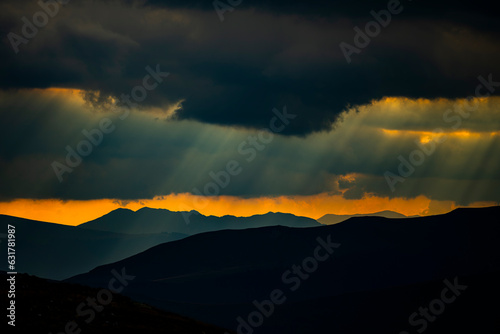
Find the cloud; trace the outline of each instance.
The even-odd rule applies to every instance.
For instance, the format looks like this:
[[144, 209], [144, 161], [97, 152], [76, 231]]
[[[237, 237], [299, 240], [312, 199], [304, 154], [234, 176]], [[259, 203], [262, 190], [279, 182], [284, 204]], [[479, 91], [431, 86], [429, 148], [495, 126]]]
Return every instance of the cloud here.
[[[285, 130], [284, 135], [303, 135], [328, 130], [347, 106], [362, 105], [390, 96], [403, 96], [411, 98], [463, 98], [474, 94], [478, 76], [492, 74], [496, 81], [500, 76], [500, 66], [498, 62], [500, 23], [494, 18], [489, 5], [482, 2], [452, 3], [448, 1], [432, 2], [431, 11], [421, 2], [402, 2], [404, 9], [360, 54], [354, 54], [352, 63], [347, 63], [339, 47], [340, 42], [354, 43], [354, 26], [363, 27], [372, 17], [369, 11], [386, 9], [387, 1], [376, 3], [365, 1], [350, 4], [327, 1], [313, 1], [306, 4], [293, 1], [273, 3], [243, 1], [222, 24], [218, 19], [211, 2], [187, 1], [107, 1], [101, 2], [73, 1], [59, 9], [59, 13], [26, 45], [21, 45], [19, 54], [14, 53], [6, 36], [0, 46], [3, 60], [0, 65], [4, 78], [0, 84], [2, 89], [64, 87], [100, 92], [104, 96], [118, 97], [140, 83], [146, 66], [161, 65], [162, 70], [171, 72], [171, 76], [143, 102], [143, 106], [161, 108], [183, 101], [182, 107], [176, 111], [178, 118], [212, 124], [258, 128], [267, 126], [269, 109], [285, 105], [302, 119]], [[40, 8], [34, 2], [5, 1], [0, 6], [2, 31], [21, 34], [22, 16], [30, 17]]]
[[[450, 127], [456, 123], [443, 120], [442, 114], [455, 105], [461, 105], [464, 100], [413, 100], [405, 98], [388, 98], [345, 111], [332, 131], [315, 133], [303, 137], [274, 135], [273, 140], [260, 150], [255, 149], [255, 158], [241, 150], [251, 148], [249, 136], [257, 136], [259, 132], [248, 128], [210, 125], [199, 122], [174, 119], [162, 120], [155, 117], [146, 109], [133, 111], [124, 121], [112, 112], [95, 112], [82, 96], [89, 95], [82, 91], [61, 89], [0, 91], [0, 140], [5, 143], [0, 150], [0, 197], [4, 200], [19, 198], [53, 198], [81, 200], [107, 198], [130, 200], [180, 193], [194, 193], [195, 188], [204, 194], [204, 187], [215, 180], [209, 174], [224, 171], [229, 161], [237, 160], [242, 169], [218, 195], [242, 197], [305, 196], [327, 193], [350, 199], [360, 199], [366, 196], [413, 198], [424, 196], [432, 200], [454, 201], [463, 204], [479, 201], [498, 201], [500, 185], [499, 165], [500, 133], [493, 127], [500, 119], [499, 98], [493, 97], [477, 101], [477, 109], [455, 129]], [[64, 181], [60, 184], [51, 166], [53, 161], [65, 162], [67, 145], [75, 148], [79, 142], [86, 139], [81, 130], [97, 128], [100, 120], [108, 116], [116, 127], [115, 131], [104, 136], [103, 142], [70, 173], [64, 173]], [[392, 193], [383, 175], [387, 170], [397, 174], [401, 156], [407, 159], [413, 151], [422, 147], [435, 150]], [[448, 139], [436, 145], [432, 130], [442, 128]], [[268, 122], [274, 115], [269, 109]]]

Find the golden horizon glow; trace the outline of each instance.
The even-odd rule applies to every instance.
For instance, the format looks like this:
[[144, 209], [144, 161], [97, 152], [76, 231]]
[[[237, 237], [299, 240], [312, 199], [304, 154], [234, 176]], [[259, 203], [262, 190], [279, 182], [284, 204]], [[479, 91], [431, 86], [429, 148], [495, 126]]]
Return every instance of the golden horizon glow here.
[[[153, 199], [143, 199], [127, 201], [122, 200], [108, 199], [81, 201], [73, 200], [65, 201], [54, 199], [35, 200], [29, 199], [18, 199], [8, 202], [0, 202], [0, 214], [8, 215], [35, 220], [74, 226], [100, 217], [115, 209], [126, 208], [136, 211], [144, 207], [167, 209], [171, 211], [186, 211], [195, 210], [205, 215], [222, 216], [226, 215], [241, 216], [249, 216], [271, 212], [282, 212], [317, 219], [326, 214], [348, 215], [355, 214], [365, 214], [388, 210], [395, 211], [408, 216], [419, 215], [429, 215], [446, 213], [458, 207], [453, 201], [435, 201], [422, 196], [413, 199], [387, 198], [372, 196], [357, 200], [348, 200], [339, 195], [322, 194], [311, 196], [288, 196], [251, 198], [247, 199], [229, 196], [203, 197], [185, 193], [157, 197]], [[471, 207], [491, 206], [498, 205], [493, 202], [478, 203], [470, 204]]]

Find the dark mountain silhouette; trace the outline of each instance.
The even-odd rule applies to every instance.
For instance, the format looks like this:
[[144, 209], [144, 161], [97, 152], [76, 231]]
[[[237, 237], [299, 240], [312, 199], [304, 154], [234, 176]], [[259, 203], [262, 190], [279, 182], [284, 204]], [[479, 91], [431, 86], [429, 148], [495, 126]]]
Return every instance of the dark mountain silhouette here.
[[[11, 327], [9, 332], [18, 333], [72, 333], [113, 334], [131, 333], [152, 334], [160, 333], [183, 334], [221, 334], [226, 331], [221, 328], [157, 309], [148, 305], [132, 301], [130, 298], [117, 294], [113, 294], [111, 302], [103, 306], [101, 310], [94, 312], [95, 316], [91, 321], [88, 314], [78, 317], [77, 308], [81, 303], [87, 303], [87, 298], [95, 298], [100, 294], [98, 289], [78, 285], [46, 280], [25, 274], [18, 274], [16, 278], [17, 291], [16, 296], [16, 327]], [[77, 328], [67, 332], [66, 327], [68, 323], [75, 321]], [[2, 283], [1, 294], [7, 296], [6, 285]], [[7, 276], [5, 272], [1, 272], [0, 276], [4, 282]], [[81, 312], [87, 312], [93, 308], [87, 305]], [[90, 320], [88, 324], [85, 320]]]
[[197, 233], [227, 229], [240, 229], [253, 228], [278, 225], [294, 227], [306, 227], [321, 226], [318, 222], [309, 218], [295, 216], [291, 214], [281, 213], [270, 213], [248, 217], [222, 216], [224, 217], [209, 216], [205, 216], [195, 211], [187, 212], [175, 212], [164, 209], [143, 208], [135, 212], [128, 209], [117, 209], [101, 217], [78, 226], [82, 228], [122, 233], [151, 233], [174, 232], [192, 235]]
[[384, 211], [368, 214], [343, 215], [327, 214], [316, 220], [322, 224], [330, 225], [339, 223], [353, 217], [359, 217], [370, 216], [390, 218], [406, 218], [408, 217], [397, 212], [387, 210]]
[[[276, 315], [265, 319], [256, 333], [310, 333], [314, 331], [332, 333], [335, 328], [341, 333], [358, 333], [365, 332], [386, 333], [407, 330], [414, 332], [408, 323], [408, 317], [421, 306], [440, 296], [444, 278], [453, 281], [455, 277], [471, 287], [449, 309], [428, 333], [455, 332], [442, 329], [447, 326], [460, 329], [481, 328], [483, 333], [498, 333], [500, 327], [496, 316], [480, 324], [481, 315], [498, 314], [499, 306], [488, 302], [500, 295], [496, 283], [500, 269], [500, 207], [476, 209], [459, 209], [444, 215], [402, 219], [390, 219], [378, 217], [356, 217], [335, 225], [298, 229], [279, 226], [237, 231], [222, 231], [205, 233], [157, 246], [119, 262], [99, 267], [86, 274], [76, 276], [67, 281], [96, 286], [105, 286], [108, 282], [110, 270], [122, 268], [136, 277], [124, 293], [134, 299], [171, 311], [224, 327], [237, 329], [237, 316], [246, 319], [257, 307], [251, 303], [270, 299], [272, 290], [280, 289], [286, 298], [284, 304], [275, 306]], [[341, 244], [327, 260], [318, 264], [317, 269], [299, 279], [299, 273], [282, 275], [313, 255], [319, 244], [318, 237], [327, 242], [330, 235], [332, 242]], [[315, 268], [309, 261], [308, 269]], [[293, 292], [298, 280], [300, 286]]]
[[[136, 212], [126, 209], [115, 210], [95, 220], [76, 227], [36, 221], [4, 215], [0, 215], [0, 225], [6, 230], [6, 224], [14, 224], [22, 241], [17, 244], [17, 254], [19, 261], [18, 271], [51, 279], [64, 279], [90, 270], [100, 265], [117, 261], [136, 254], [159, 244], [180, 239], [192, 234], [207, 231], [232, 228], [237, 229], [275, 225], [286, 225], [298, 227], [321, 226], [314, 220], [303, 217], [297, 217], [291, 214], [271, 213], [249, 217], [240, 217], [226, 216], [222, 217], [204, 216], [196, 212], [172, 212], [167, 210], [143, 208]], [[6, 270], [7, 262], [2, 262], [0, 269]], [[189, 217], [188, 225], [184, 217]]]
[[[64, 279], [92, 269], [100, 265], [117, 261], [133, 255], [159, 244], [166, 242], [180, 239], [186, 236], [178, 233], [166, 233], [133, 235], [83, 229], [76, 227], [36, 221], [4, 215], [0, 215], [0, 225], [3, 231], [7, 231], [7, 223], [15, 226], [18, 240], [16, 244], [17, 271], [52, 279]], [[7, 254], [6, 242], [0, 243], [3, 254]], [[1, 261], [0, 269], [6, 270], [7, 261]]]

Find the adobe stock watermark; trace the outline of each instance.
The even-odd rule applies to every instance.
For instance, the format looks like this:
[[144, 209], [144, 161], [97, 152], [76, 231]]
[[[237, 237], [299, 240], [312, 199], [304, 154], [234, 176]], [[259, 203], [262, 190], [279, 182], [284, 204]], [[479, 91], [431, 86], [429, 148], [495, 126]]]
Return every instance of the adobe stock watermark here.
[[[397, 174], [390, 171], [385, 171], [384, 176], [388, 185], [392, 192], [395, 192], [397, 183], [403, 183], [409, 177], [415, 173], [417, 167], [423, 165], [427, 158], [433, 154], [436, 150], [436, 146], [446, 141], [448, 136], [444, 135], [444, 130], [440, 128], [433, 129], [432, 139], [426, 144], [422, 143], [419, 139], [415, 140], [417, 147], [406, 158], [401, 155], [397, 156], [400, 163], [397, 170]], [[478, 77], [479, 84], [475, 88], [475, 96], [466, 97], [468, 101], [474, 101], [473, 105], [462, 105], [456, 102], [453, 109], [449, 108], [443, 114], [443, 121], [446, 123], [452, 123], [451, 129], [456, 130], [461, 127], [463, 120], [470, 117], [470, 112], [477, 110], [478, 106], [476, 98], [482, 98], [489, 97], [496, 89], [496, 87], [500, 87], [500, 82], [494, 82], [491, 72], [487, 79], [482, 76]]]
[[212, 4], [221, 22], [225, 21], [224, 14], [225, 12], [230, 11], [228, 12], [233, 12], [235, 8], [236, 7], [240, 5], [243, 1], [244, 0], [224, 0], [226, 1], [218, 0], [214, 0]]
[[[248, 136], [246, 140], [242, 141], [238, 146], [237, 151], [241, 156], [245, 158], [246, 163], [250, 163], [257, 157], [258, 153], [264, 150], [274, 139], [274, 135], [283, 131], [297, 115], [286, 112], [288, 107], [284, 106], [282, 112], [275, 108], [272, 109], [272, 112], [275, 116], [271, 118], [268, 128], [263, 129], [256, 134]], [[210, 203], [203, 196], [216, 196], [220, 195], [221, 191], [229, 185], [232, 179], [242, 173], [243, 168], [240, 162], [234, 159], [227, 162], [224, 169], [216, 172], [210, 170], [209, 175], [212, 180], [206, 183], [201, 190], [196, 187], [192, 189], [192, 194], [197, 195], [193, 200], [193, 206], [197, 209], [203, 209]], [[192, 213], [192, 208], [184, 205], [183, 217], [186, 223], [190, 223], [189, 217]]]
[[245, 319], [239, 315], [236, 319], [237, 323], [237, 334], [253, 334], [254, 330], [263, 325], [265, 319], [270, 317], [274, 312], [276, 307], [285, 303], [287, 299], [285, 291], [294, 292], [298, 290], [304, 281], [310, 278], [313, 273], [317, 271], [319, 264], [328, 260], [331, 256], [341, 245], [340, 243], [335, 243], [331, 241], [331, 235], [328, 235], [325, 242], [321, 237], [315, 238], [318, 244], [315, 248], [312, 255], [303, 259], [300, 265], [295, 264], [281, 275], [281, 281], [288, 288], [284, 289], [273, 289], [269, 294], [269, 298], [260, 302], [255, 300], [251, 303], [256, 309], [249, 313]]
[[49, 23], [50, 19], [55, 17], [59, 12], [61, 5], [65, 5], [71, 0], [39, 0], [37, 3], [41, 10], [34, 13], [31, 22], [25, 15], [21, 19], [23, 25], [21, 29], [21, 35], [17, 34], [13, 32], [9, 32], [7, 36], [12, 48], [16, 54], [20, 51], [18, 47], [22, 44], [28, 44], [30, 40], [36, 37], [40, 29], [44, 28]]
[[[124, 267], [122, 268], [120, 273], [114, 269], [110, 270], [113, 277], [109, 280], [107, 289], [104, 288], [98, 291], [95, 298], [87, 297], [85, 302], [80, 303], [76, 308], [76, 317], [87, 317], [83, 321], [87, 324], [91, 323], [96, 318], [96, 312], [101, 312], [104, 310], [104, 306], [109, 305], [113, 299], [113, 294], [121, 293], [128, 285], [130, 281], [134, 280], [136, 276], [127, 275]], [[79, 334], [82, 330], [76, 320], [73, 320], [66, 323], [63, 331], [56, 333], [57, 334]], [[48, 333], [52, 334], [52, 332]]]
[[[70, 173], [82, 163], [84, 157], [88, 156], [93, 152], [94, 148], [100, 145], [104, 139], [104, 135], [112, 133], [117, 128], [111, 119], [106, 117], [99, 121], [98, 127], [88, 130], [83, 128], [82, 133], [86, 139], [80, 140], [74, 148], [69, 145], [65, 147], [67, 154], [64, 162], [54, 161], [51, 164], [52, 168], [60, 183], [64, 181], [63, 176], [66, 173]], [[142, 84], [133, 87], [130, 94], [121, 94], [119, 102], [122, 108], [113, 108], [113, 112], [117, 113], [120, 112], [119, 120], [125, 120], [130, 114], [130, 109], [139, 106], [130, 100], [140, 103], [145, 100], [148, 95], [148, 91], [154, 90], [171, 73], [167, 72], [161, 72], [159, 63], [154, 71], [149, 65], [145, 68], [148, 73], [143, 77]], [[116, 107], [117, 101], [113, 104]]]
[[387, 4], [387, 10], [383, 9], [378, 12], [370, 11], [371, 16], [375, 19], [365, 23], [364, 31], [356, 25], [353, 29], [355, 33], [353, 41], [354, 45], [342, 41], [339, 46], [348, 64], [352, 62], [351, 58], [353, 54], [358, 54], [369, 45], [372, 39], [376, 37], [381, 33], [382, 29], [387, 27], [391, 22], [393, 14], [394, 15], [400, 14], [404, 9], [399, 0], [390, 0]]
[[[467, 289], [467, 285], [462, 285], [458, 283], [458, 277], [455, 277], [452, 284], [447, 278], [443, 282], [446, 287], [441, 292], [440, 297], [430, 301], [427, 307], [420, 307], [417, 312], [412, 313], [408, 318], [409, 323], [417, 333], [422, 333], [427, 329], [429, 324], [435, 321], [445, 310], [446, 306], [456, 301], [457, 297], [459, 297], [463, 291]], [[412, 334], [408, 331], [402, 331], [398, 334]]]

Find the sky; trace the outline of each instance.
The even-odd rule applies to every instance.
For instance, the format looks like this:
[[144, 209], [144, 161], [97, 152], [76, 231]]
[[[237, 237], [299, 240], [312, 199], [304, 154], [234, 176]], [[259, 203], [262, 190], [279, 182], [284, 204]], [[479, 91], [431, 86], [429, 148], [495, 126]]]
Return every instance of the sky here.
[[392, 210], [408, 215], [442, 214], [460, 206], [488, 206], [500, 203], [500, 51], [500, 23], [490, 2], [482, 1], [284, 1], [108, 1], [4, 1], [0, 3], [0, 26], [2, 33], [0, 72], [0, 213], [71, 225], [91, 220], [121, 206], [135, 210], [145, 206], [180, 211], [195, 210], [207, 215], [230, 215], [244, 216], [278, 211], [316, 218], [328, 213], [350, 214]]

